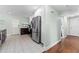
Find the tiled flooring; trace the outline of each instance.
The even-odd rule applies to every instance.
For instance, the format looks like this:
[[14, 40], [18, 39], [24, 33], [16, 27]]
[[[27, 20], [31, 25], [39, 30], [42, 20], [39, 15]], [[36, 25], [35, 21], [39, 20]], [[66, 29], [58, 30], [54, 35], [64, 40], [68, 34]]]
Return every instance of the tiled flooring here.
[[13, 35], [9, 37], [8, 37], [5, 42], [0, 48], [0, 52], [3, 53], [41, 53], [43, 51], [43, 47], [40, 45], [32, 41], [31, 37], [28, 35], [21, 35], [23, 36], [19, 35]]

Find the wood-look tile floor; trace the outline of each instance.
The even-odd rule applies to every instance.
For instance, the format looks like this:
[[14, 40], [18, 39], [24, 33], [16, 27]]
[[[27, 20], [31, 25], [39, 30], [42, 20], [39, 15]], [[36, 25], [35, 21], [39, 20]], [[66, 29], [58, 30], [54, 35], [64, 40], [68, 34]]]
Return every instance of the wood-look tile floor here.
[[21, 35], [23, 36], [19, 35], [11, 35], [13, 36], [9, 36], [6, 40], [5, 43], [1, 46], [0, 47], [0, 53], [41, 53], [43, 51], [43, 47], [42, 46], [38, 44], [33, 41], [32, 40], [30, 36], [28, 35]]
[[58, 43], [58, 44], [46, 51], [44, 52], [47, 53], [79, 53], [79, 37], [75, 36], [68, 35], [65, 39], [62, 39], [62, 41]]

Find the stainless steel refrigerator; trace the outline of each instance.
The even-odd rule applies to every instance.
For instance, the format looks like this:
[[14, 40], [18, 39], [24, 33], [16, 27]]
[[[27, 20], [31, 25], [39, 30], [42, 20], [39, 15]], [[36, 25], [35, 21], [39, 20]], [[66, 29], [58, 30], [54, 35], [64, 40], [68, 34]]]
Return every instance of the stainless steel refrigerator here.
[[32, 22], [32, 40], [36, 42], [37, 43], [41, 43], [41, 16], [38, 16], [33, 18], [31, 24]]

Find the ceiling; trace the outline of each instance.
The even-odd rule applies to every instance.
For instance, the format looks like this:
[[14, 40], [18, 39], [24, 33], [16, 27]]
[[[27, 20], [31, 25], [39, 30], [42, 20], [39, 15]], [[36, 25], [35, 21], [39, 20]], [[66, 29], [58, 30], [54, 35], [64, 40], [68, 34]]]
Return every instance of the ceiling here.
[[61, 14], [71, 14], [75, 13], [79, 11], [79, 5], [54, 5], [52, 6], [51, 4], [52, 9], [53, 8]]
[[40, 7], [41, 6], [35, 5], [0, 5], [0, 15], [8, 15], [16, 17], [27, 17], [32, 15], [36, 9]]
[[[0, 15], [9, 15], [15, 17], [19, 17], [17, 18], [22, 17], [27, 17], [33, 15], [33, 13], [41, 6], [39, 5], [0, 5]], [[79, 5], [52, 5], [50, 6], [58, 12], [58, 13], [63, 14], [71, 14], [75, 13], [79, 11]]]

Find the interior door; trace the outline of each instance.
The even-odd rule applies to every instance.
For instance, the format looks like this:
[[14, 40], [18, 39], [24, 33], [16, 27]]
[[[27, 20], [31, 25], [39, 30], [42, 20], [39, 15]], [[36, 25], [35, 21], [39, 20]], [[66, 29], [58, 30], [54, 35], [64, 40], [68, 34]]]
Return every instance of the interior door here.
[[70, 35], [79, 36], [79, 17], [77, 18], [70, 19]]

